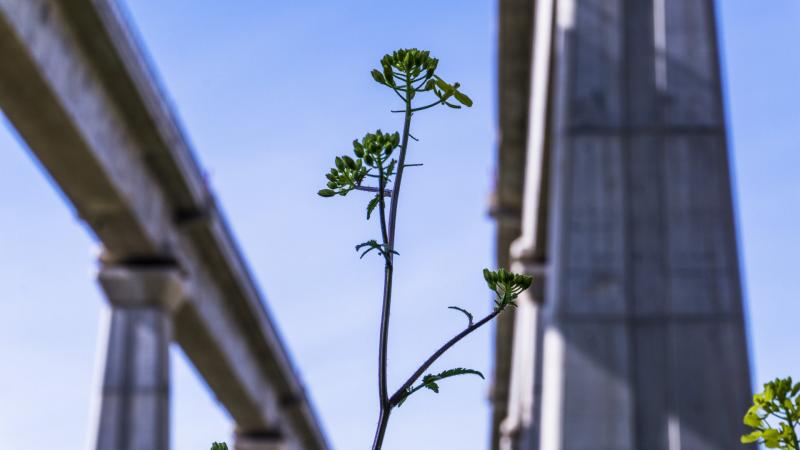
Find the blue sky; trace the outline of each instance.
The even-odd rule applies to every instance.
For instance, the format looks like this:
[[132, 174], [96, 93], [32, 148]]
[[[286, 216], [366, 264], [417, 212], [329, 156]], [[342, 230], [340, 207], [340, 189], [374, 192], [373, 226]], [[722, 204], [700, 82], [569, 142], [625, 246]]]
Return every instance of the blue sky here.
[[[463, 325], [463, 318], [445, 308], [455, 303], [480, 312], [489, 308], [479, 270], [492, 264], [492, 225], [486, 215], [495, 143], [495, 5], [493, 1], [407, 1], [400, 5], [363, 0], [297, 1], [127, 0], [127, 7], [193, 143], [308, 386], [332, 442], [339, 449], [367, 448], [376, 414], [374, 381], [380, 266], [377, 260], [358, 260], [351, 246], [376, 235], [374, 225], [364, 222], [362, 202], [350, 198], [324, 202], [315, 196], [334, 154], [344, 152], [352, 139], [378, 127], [391, 131], [402, 124], [388, 110], [396, 100], [371, 81], [368, 72], [386, 50], [423, 45], [441, 59], [440, 73], [462, 83], [477, 105], [469, 111], [433, 111], [417, 118], [412, 160], [426, 163], [406, 178], [398, 235], [400, 259], [391, 346], [391, 379], [395, 385], [424, 356]], [[0, 281], [5, 294], [0, 306], [0, 405], [0, 440], [14, 450], [86, 449], [96, 388], [96, 341], [105, 308], [94, 279], [96, 244], [7, 126], [0, 129]], [[740, 234], [756, 381], [784, 374], [800, 375], [796, 346], [800, 339], [800, 278], [797, 267], [800, 221], [800, 88], [800, 52], [800, 4], [795, 0], [727, 0], [721, 4], [721, 20]], [[394, 414], [386, 450], [410, 448], [486, 448], [488, 420], [487, 383], [466, 377], [447, 384], [438, 396], [423, 392]], [[212, 440], [229, 439], [232, 425], [176, 348], [174, 352], [174, 449], [205, 449]], [[487, 328], [456, 348], [437, 368], [466, 365], [489, 373], [490, 332]], [[311, 273], [317, 283], [299, 283]]]

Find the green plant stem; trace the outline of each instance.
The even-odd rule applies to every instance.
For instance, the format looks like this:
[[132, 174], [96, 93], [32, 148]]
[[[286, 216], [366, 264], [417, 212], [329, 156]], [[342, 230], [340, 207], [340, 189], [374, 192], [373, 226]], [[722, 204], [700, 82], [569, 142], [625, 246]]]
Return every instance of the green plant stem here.
[[[385, 181], [382, 163], [379, 163], [379, 192], [381, 193], [379, 197], [379, 208], [380, 222], [383, 244], [388, 253], [386, 257], [390, 258], [392, 254], [388, 246], [388, 236], [385, 213]], [[388, 258], [387, 262], [391, 260]]]
[[[411, 87], [410, 75], [405, 73], [406, 88], [404, 125], [397, 171], [392, 191], [390, 209], [388, 219], [388, 235], [383, 297], [380, 330], [379, 353], [379, 385], [380, 413], [372, 448], [374, 450], [381, 450], [392, 407], [388, 397], [387, 359], [389, 324], [391, 304], [393, 269], [393, 260], [395, 245], [396, 219], [403, 172], [410, 131], [410, 126], [412, 114], [411, 97]], [[382, 199], [379, 205], [383, 217], [385, 205]]]
[[416, 382], [433, 363], [455, 344], [476, 330], [496, 317], [502, 310], [500, 309], [494, 309], [491, 313], [479, 321], [471, 325], [448, 341], [431, 355], [406, 381], [391, 397], [389, 402], [392, 407], [397, 406], [402, 399], [407, 395], [406, 391]]
[[385, 197], [386, 196], [391, 196], [392, 191], [384, 188], [378, 187], [379, 188], [367, 186], [357, 186], [353, 189], [360, 191], [368, 192], [372, 192], [376, 193], [383, 192]]
[[793, 445], [795, 450], [800, 450], [800, 442], [797, 435], [796, 428], [795, 430], [796, 425], [791, 419], [791, 413], [792, 412], [787, 409], [787, 420], [790, 428], [792, 432]]

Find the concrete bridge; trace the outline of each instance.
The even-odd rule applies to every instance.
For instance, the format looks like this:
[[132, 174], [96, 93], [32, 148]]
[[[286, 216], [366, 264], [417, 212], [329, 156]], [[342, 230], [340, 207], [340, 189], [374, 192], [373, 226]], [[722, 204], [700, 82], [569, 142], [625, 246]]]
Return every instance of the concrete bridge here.
[[527, 291], [515, 316], [504, 317], [497, 327], [494, 390], [494, 448], [536, 450], [728, 450], [740, 448], [741, 416], [750, 403], [750, 379], [720, 69], [714, 0], [500, 0], [499, 68], [500, 140], [497, 187], [492, 208], [498, 222], [497, 261], [536, 276], [535, 288]]
[[0, 108], [104, 248], [98, 278], [112, 310], [105, 360], [100, 417], [95, 449], [100, 450], [163, 450], [168, 448], [170, 374], [168, 348], [173, 341], [179, 345], [236, 423], [236, 448], [240, 450], [324, 450], [329, 448], [299, 376], [243, 260], [178, 122], [113, 0], [0, 0]]
[[[497, 327], [492, 431], [495, 450], [729, 450], [737, 447], [741, 413], [746, 409], [750, 384], [713, 0], [499, 0], [499, 130], [498, 182], [492, 209], [498, 221], [497, 262], [535, 275], [537, 283], [522, 300], [517, 314], [503, 317]], [[0, 108], [103, 246], [99, 281], [112, 307], [96, 450], [166, 450], [169, 436], [169, 344], [177, 342], [235, 421], [237, 450], [323, 450], [329, 448], [306, 393], [177, 121], [113, 0], [0, 0]]]

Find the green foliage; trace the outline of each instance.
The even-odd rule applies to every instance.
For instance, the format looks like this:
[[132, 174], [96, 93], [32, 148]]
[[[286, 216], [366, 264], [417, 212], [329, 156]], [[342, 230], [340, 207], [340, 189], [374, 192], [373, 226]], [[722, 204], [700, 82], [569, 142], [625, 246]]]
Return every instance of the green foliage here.
[[385, 258], [388, 256], [389, 252], [399, 255], [399, 253], [395, 251], [391, 251], [387, 250], [387, 246], [384, 244], [380, 244], [375, 240], [370, 240], [363, 243], [359, 244], [355, 246], [356, 251], [360, 251], [364, 248], [366, 248], [359, 257], [362, 258], [372, 250], [377, 250], [378, 253]]
[[[741, 443], [762, 443], [768, 448], [775, 448], [793, 450], [800, 450], [800, 446], [797, 429], [800, 424], [800, 383], [793, 384], [791, 377], [783, 379], [779, 378], [764, 384], [764, 391], [753, 396], [753, 404], [744, 416], [744, 424], [752, 428], [752, 432], [741, 437]], [[775, 423], [770, 422], [771, 418]]]
[[[406, 164], [405, 159], [410, 139], [419, 140], [410, 133], [411, 119], [419, 112], [439, 105], [457, 109], [473, 106], [473, 102], [461, 89], [461, 84], [447, 82], [437, 74], [439, 60], [431, 56], [429, 51], [414, 49], [401, 49], [383, 56], [379, 68], [371, 71], [372, 80], [391, 90], [403, 103], [403, 109], [391, 111], [404, 114], [403, 132], [386, 133], [378, 130], [353, 141], [352, 155], [345, 155], [334, 158], [335, 165], [326, 176], [328, 185], [317, 193], [323, 197], [344, 196], [355, 190], [373, 193], [366, 206], [367, 220], [377, 214], [382, 237], [364, 242], [355, 247], [362, 257], [373, 251], [383, 256], [385, 264], [383, 302], [379, 351], [379, 383], [381, 414], [372, 450], [380, 450], [391, 409], [400, 404], [410, 395], [423, 388], [439, 393], [441, 380], [460, 375], [472, 374], [484, 378], [477, 370], [458, 368], [422, 376], [441, 355], [463, 338], [495, 317], [508, 305], [513, 305], [518, 294], [530, 286], [531, 278], [501, 269], [496, 272], [485, 270], [484, 274], [492, 289], [498, 295], [493, 312], [477, 322], [469, 311], [455, 306], [449, 307], [464, 314], [468, 320], [468, 327], [441, 347], [422, 364], [392, 396], [388, 395], [386, 370], [389, 310], [391, 304], [394, 255], [398, 255], [394, 241], [398, 198], [404, 168], [422, 164]], [[413, 101], [425, 95], [429, 102], [414, 106]], [[366, 180], [371, 180], [375, 184], [368, 186]]]
[[369, 220], [372, 213], [379, 203], [381, 198], [381, 194], [379, 192], [374, 198], [369, 201], [367, 208], [367, 220]]
[[[327, 198], [346, 195], [353, 191], [362, 191], [374, 193], [366, 205], [367, 221], [371, 218], [377, 208], [381, 234], [380, 240], [371, 239], [356, 246], [361, 258], [373, 251], [384, 257], [385, 267], [379, 355], [380, 419], [372, 449], [377, 450], [381, 448], [390, 410], [414, 392], [423, 388], [439, 392], [438, 381], [458, 375], [472, 374], [485, 378], [476, 370], [458, 368], [424, 376], [418, 386], [412, 387], [422, 374], [449, 348], [470, 333], [492, 319], [517, 297], [530, 283], [530, 278], [508, 273], [502, 269], [498, 272], [486, 272], [497, 278], [492, 289], [498, 292], [495, 310], [480, 321], [474, 322], [472, 313], [455, 306], [449, 308], [462, 312], [467, 317], [469, 326], [431, 355], [393, 395], [389, 396], [386, 378], [389, 309], [391, 304], [393, 268], [393, 257], [398, 254], [394, 242], [397, 205], [404, 168], [423, 164], [406, 164], [405, 160], [409, 139], [420, 140], [410, 134], [411, 120], [415, 113], [440, 105], [458, 109], [472, 106], [473, 102], [460, 88], [460, 82], [448, 83], [436, 73], [439, 63], [428, 51], [413, 48], [396, 50], [380, 59], [380, 69], [371, 70], [371, 76], [374, 81], [388, 88], [403, 101], [403, 109], [391, 111], [404, 114], [403, 132], [384, 133], [379, 129], [352, 142], [352, 153], [335, 157], [333, 166], [326, 175], [326, 186], [318, 191], [319, 196]], [[431, 102], [420, 106], [412, 105], [418, 94], [426, 94]], [[215, 443], [211, 450], [227, 450], [225, 444]], [[372, 179], [377, 185], [368, 186], [364, 181]]]
[[345, 155], [340, 157], [335, 157], [335, 166], [325, 175], [328, 180], [326, 189], [319, 190], [318, 195], [325, 197], [332, 197], [338, 194], [342, 196], [359, 187], [368, 173], [368, 169], [364, 165], [362, 159], [354, 159], [349, 156]]
[[500, 311], [509, 305], [516, 307], [515, 301], [519, 294], [529, 288], [532, 282], [532, 277], [525, 275], [513, 273], [502, 268], [497, 271], [490, 271], [488, 268], [483, 270], [484, 278], [488, 286], [498, 297], [495, 301], [495, 308]]
[[418, 386], [407, 389], [404, 395], [399, 402], [397, 406], [401, 406], [410, 395], [424, 388], [432, 391], [435, 393], [439, 393], [440, 387], [438, 382], [444, 379], [456, 376], [470, 374], [479, 376], [481, 379], [485, 379], [484, 375], [479, 371], [471, 369], [461, 368], [456, 368], [443, 371], [437, 374], [428, 374], [424, 376], [421, 382]]
[[210, 450], [228, 450], [228, 447], [226, 443], [220, 443], [214, 442], [212, 445]]

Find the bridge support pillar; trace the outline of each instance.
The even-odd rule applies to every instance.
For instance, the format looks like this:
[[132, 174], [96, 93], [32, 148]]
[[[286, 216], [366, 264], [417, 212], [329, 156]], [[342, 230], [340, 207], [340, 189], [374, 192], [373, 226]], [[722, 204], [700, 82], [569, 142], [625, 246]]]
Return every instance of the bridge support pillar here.
[[178, 271], [174, 267], [146, 268], [114, 266], [103, 268], [99, 275], [99, 281], [111, 306], [107, 346], [95, 450], [169, 450], [169, 345], [172, 339], [172, 312], [176, 309], [183, 297], [182, 281]]
[[234, 448], [234, 450], [289, 450], [289, 449], [284, 438], [278, 434], [273, 433], [257, 434], [238, 434], [237, 432]]

